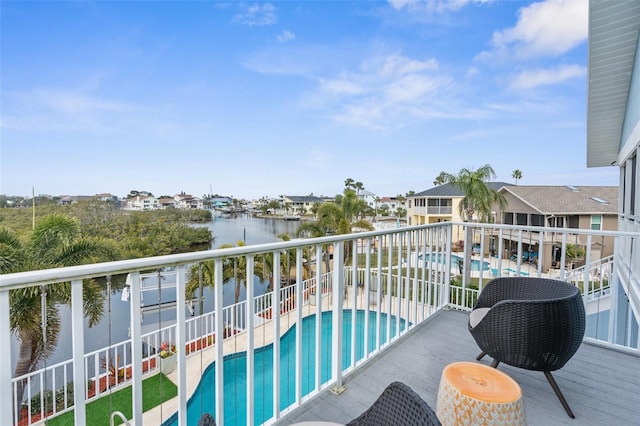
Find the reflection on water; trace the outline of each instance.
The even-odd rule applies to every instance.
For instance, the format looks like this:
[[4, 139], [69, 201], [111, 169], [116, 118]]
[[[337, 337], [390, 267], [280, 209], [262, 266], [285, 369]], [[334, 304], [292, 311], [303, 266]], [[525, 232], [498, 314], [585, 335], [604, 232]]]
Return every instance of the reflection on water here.
[[[244, 241], [248, 245], [278, 241], [277, 235], [287, 233], [293, 238], [301, 222], [252, 218], [246, 214], [233, 217], [217, 216], [207, 225], [212, 231], [214, 239], [210, 248], [216, 248], [225, 243], [234, 244], [238, 241]], [[89, 329], [85, 319], [85, 353], [93, 351], [129, 339], [130, 307], [129, 302], [121, 300], [126, 276], [112, 276], [110, 297], [105, 297], [104, 315], [100, 323]], [[47, 361], [47, 366], [72, 358], [71, 317], [70, 308], [64, 304], [60, 308], [61, 328], [57, 349]], [[143, 332], [148, 332], [165, 326], [167, 322], [175, 321], [176, 309], [167, 309], [159, 312], [145, 312], [142, 321]], [[224, 306], [233, 304], [235, 300], [235, 282], [229, 282], [223, 286]], [[213, 289], [205, 288], [203, 312], [213, 311], [214, 301]], [[263, 294], [267, 288], [268, 282], [255, 277], [253, 284], [255, 295]], [[158, 291], [144, 292], [144, 302], [146, 306], [158, 304]], [[161, 302], [175, 300], [175, 289], [163, 289], [160, 296]], [[18, 342], [14, 337], [12, 348], [12, 359], [14, 367], [17, 360]], [[240, 290], [240, 302], [246, 298], [246, 290], [243, 285]], [[107, 290], [106, 280], [99, 282], [104, 286], [106, 295]], [[196, 314], [199, 313], [195, 302]]]

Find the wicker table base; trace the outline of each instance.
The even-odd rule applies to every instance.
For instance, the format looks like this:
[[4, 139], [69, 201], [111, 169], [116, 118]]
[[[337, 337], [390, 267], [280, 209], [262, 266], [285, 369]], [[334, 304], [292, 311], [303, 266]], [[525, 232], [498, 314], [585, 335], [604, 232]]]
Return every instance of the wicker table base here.
[[438, 393], [436, 411], [438, 417], [444, 426], [473, 425], [526, 425], [526, 420], [522, 392], [518, 384], [511, 377], [500, 371], [482, 364], [467, 362], [458, 362], [446, 366], [443, 371]]

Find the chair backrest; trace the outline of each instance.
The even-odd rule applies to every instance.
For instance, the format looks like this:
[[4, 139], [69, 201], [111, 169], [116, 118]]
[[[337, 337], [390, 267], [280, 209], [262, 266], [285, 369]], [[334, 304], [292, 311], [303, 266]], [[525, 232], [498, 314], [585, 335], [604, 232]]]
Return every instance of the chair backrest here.
[[425, 401], [408, 386], [400, 382], [393, 382], [388, 386], [370, 408], [357, 418], [348, 423], [347, 426], [383, 426], [396, 425], [419, 426], [440, 426], [441, 424], [435, 413]]
[[469, 330], [481, 349], [496, 360], [517, 367], [540, 371], [554, 371], [563, 367], [578, 349], [584, 336], [586, 323], [584, 304], [578, 289], [567, 282], [548, 279], [521, 277], [506, 277], [491, 281], [479, 296], [476, 306], [491, 308], [475, 326], [469, 325]]
[[484, 288], [479, 296], [474, 308], [481, 307], [492, 307], [497, 303], [504, 300], [531, 301], [540, 301], [557, 300], [567, 298], [572, 298], [579, 294], [578, 288], [567, 282], [553, 279], [530, 277], [500, 277], [491, 280]]

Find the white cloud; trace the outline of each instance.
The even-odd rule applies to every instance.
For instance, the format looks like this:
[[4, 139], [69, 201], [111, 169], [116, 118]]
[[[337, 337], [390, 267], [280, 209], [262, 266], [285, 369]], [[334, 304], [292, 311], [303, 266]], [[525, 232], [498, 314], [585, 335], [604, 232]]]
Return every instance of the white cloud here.
[[406, 10], [413, 13], [424, 13], [428, 14], [452, 12], [456, 11], [471, 3], [476, 4], [486, 3], [494, 0], [388, 0], [389, 4], [396, 10]]
[[[584, 0], [549, 0], [541, 2], [534, 3], [519, 10], [518, 21], [514, 27], [493, 33], [494, 53], [508, 53], [512, 52], [518, 57], [553, 56], [561, 55], [586, 40], [588, 33], [588, 2]], [[491, 52], [483, 52], [482, 56], [491, 56]]]
[[552, 69], [545, 69], [527, 70], [517, 75], [511, 82], [511, 87], [515, 89], [530, 89], [544, 85], [551, 85], [563, 82], [570, 79], [585, 76], [587, 71], [586, 67], [577, 65], [562, 65]]
[[33, 92], [27, 96], [33, 101], [51, 109], [63, 112], [76, 114], [94, 111], [106, 111], [121, 112], [133, 109], [133, 106], [120, 102], [102, 99], [97, 97], [92, 97], [82, 94], [64, 91], [46, 90]]
[[270, 3], [254, 3], [249, 5], [243, 4], [239, 5], [244, 9], [241, 13], [237, 14], [233, 17], [233, 22], [245, 25], [253, 26], [258, 25], [273, 25], [277, 20], [275, 13], [275, 7]]
[[295, 33], [292, 32], [287, 30], [284, 30], [282, 33], [277, 36], [277, 40], [280, 42], [285, 42], [296, 39], [295, 38]]
[[392, 126], [401, 126], [409, 119], [432, 114], [441, 92], [448, 89], [452, 82], [450, 77], [439, 71], [438, 62], [434, 59], [418, 60], [398, 54], [376, 55], [363, 61], [358, 70], [350, 72], [345, 72], [333, 77], [319, 79], [320, 84], [307, 101], [307, 105], [328, 112], [328, 116], [339, 122], [357, 126], [377, 128]]
[[320, 79], [321, 85], [321, 90], [329, 93], [333, 93], [337, 95], [354, 95], [363, 93], [363, 89], [357, 82], [339, 79]]
[[398, 55], [391, 55], [383, 59], [381, 70], [382, 75], [403, 75], [438, 69], [438, 62], [434, 59], [429, 59], [425, 61], [420, 61]]

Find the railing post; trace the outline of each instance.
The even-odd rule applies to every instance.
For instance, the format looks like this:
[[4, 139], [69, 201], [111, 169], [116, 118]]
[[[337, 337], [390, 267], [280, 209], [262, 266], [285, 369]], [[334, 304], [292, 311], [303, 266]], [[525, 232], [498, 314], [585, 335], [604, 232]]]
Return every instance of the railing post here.
[[[302, 399], [302, 324], [303, 318], [304, 296], [303, 263], [303, 252], [301, 248], [296, 248], [296, 273], [295, 296], [296, 335], [295, 366], [295, 403], [297, 407]], [[249, 424], [253, 424], [248, 417], [246, 422]], [[251, 393], [247, 393], [248, 397]]]
[[[467, 287], [471, 281], [472, 254], [474, 242], [473, 235], [473, 229], [469, 221], [465, 224], [464, 243], [464, 255], [462, 275], [462, 294], [461, 301], [463, 306], [467, 306], [467, 295], [468, 297]], [[447, 299], [447, 303], [450, 303], [450, 299]]]
[[[333, 244], [333, 260], [332, 283], [332, 303], [333, 307], [332, 322], [332, 366], [334, 370], [333, 376], [335, 380], [335, 384], [330, 391], [336, 394], [340, 394], [345, 390], [342, 379], [343, 339], [343, 311], [344, 289], [344, 242], [338, 242]], [[356, 321], [354, 316], [351, 321]], [[355, 315], [355, 309], [352, 314]], [[355, 351], [355, 347], [351, 349]]]
[[[15, 419], [12, 414], [13, 410], [12, 406], [15, 397], [13, 393], [12, 384], [12, 355], [11, 350], [7, 350], [0, 359], [0, 395], [4, 395], [0, 400], [0, 418], [9, 421], [9, 419]], [[11, 348], [10, 314], [9, 291], [0, 291], [0, 346], [6, 348]], [[80, 395], [84, 395], [83, 391]]]
[[138, 425], [143, 423], [142, 415], [143, 411], [142, 398], [142, 361], [141, 316], [141, 281], [139, 272], [134, 272], [129, 275], [131, 290], [131, 301], [130, 305], [131, 319], [130, 327], [131, 331], [132, 371], [132, 407], [133, 423]]
[[272, 316], [271, 314], [273, 329], [273, 387], [272, 392], [274, 420], [280, 418], [280, 322], [281, 296], [280, 251], [273, 251], [273, 280], [274, 282], [272, 294]]
[[[254, 339], [255, 334], [254, 321], [254, 310], [255, 305], [254, 296], [254, 288], [252, 279], [248, 279], [246, 287], [246, 302], [247, 302], [245, 323], [247, 339], [247, 348], [246, 352], [247, 356], [246, 373], [247, 381], [246, 401], [254, 401], [254, 379], [255, 375], [254, 348], [255, 344]], [[248, 256], [246, 266], [246, 277], [254, 277], [254, 256]], [[247, 407], [247, 413], [246, 424], [250, 425], [254, 424], [254, 404], [248, 402]]]
[[224, 309], [223, 302], [223, 260], [217, 257], [214, 264], [214, 284], [215, 296], [214, 301], [215, 323], [215, 391], [216, 395], [215, 402], [215, 418], [216, 424], [224, 425], [224, 353], [223, 349], [224, 331], [224, 324], [223, 313]]
[[185, 292], [186, 280], [185, 265], [177, 266], [176, 283], [176, 340], [178, 373], [178, 397], [179, 401], [178, 418], [178, 426], [187, 426], [187, 385], [186, 378], [187, 374], [186, 363], [186, 303]]
[[75, 424], [80, 425], [86, 424], [85, 397], [84, 387], [86, 383], [84, 372], [84, 317], [82, 280], [74, 280], [71, 282], [72, 336], [73, 366], [73, 371], [74, 383], [78, 384], [82, 384], [82, 393], [79, 385], [74, 393], [74, 410]]

